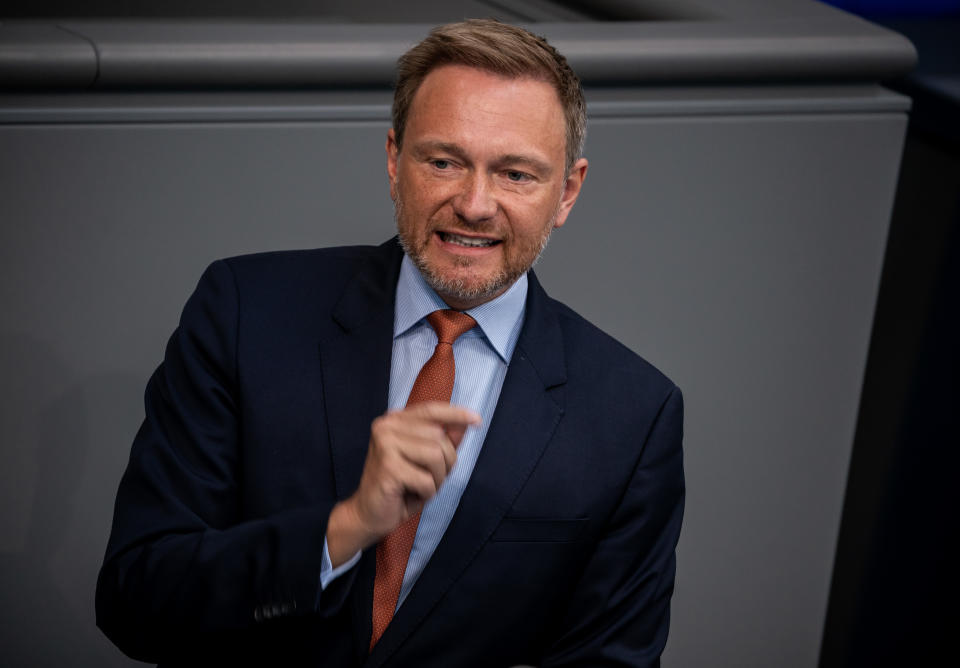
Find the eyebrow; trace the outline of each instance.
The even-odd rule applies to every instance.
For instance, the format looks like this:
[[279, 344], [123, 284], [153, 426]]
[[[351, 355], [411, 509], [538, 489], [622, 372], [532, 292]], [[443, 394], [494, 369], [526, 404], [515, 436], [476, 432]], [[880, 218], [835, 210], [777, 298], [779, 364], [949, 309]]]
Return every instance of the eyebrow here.
[[[535, 157], [519, 154], [505, 154], [496, 158], [493, 164], [501, 166], [513, 165], [524, 166], [545, 176], [549, 176], [553, 171], [552, 165]], [[414, 152], [421, 156], [433, 152], [442, 152], [453, 156], [460, 160], [467, 161], [467, 155], [465, 150], [457, 144], [448, 142], [436, 141], [426, 141], [416, 144], [413, 148]]]

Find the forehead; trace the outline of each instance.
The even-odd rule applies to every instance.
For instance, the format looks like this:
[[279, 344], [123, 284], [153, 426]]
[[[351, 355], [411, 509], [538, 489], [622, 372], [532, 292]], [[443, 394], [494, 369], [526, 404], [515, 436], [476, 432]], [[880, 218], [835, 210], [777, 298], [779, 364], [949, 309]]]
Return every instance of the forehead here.
[[509, 77], [462, 65], [445, 65], [433, 70], [426, 76], [414, 96], [407, 117], [404, 142], [424, 138], [441, 141], [472, 142], [492, 148], [515, 149], [517, 144], [540, 151], [550, 160], [558, 150], [562, 159], [565, 142], [565, 120], [559, 97], [551, 84], [531, 77]]

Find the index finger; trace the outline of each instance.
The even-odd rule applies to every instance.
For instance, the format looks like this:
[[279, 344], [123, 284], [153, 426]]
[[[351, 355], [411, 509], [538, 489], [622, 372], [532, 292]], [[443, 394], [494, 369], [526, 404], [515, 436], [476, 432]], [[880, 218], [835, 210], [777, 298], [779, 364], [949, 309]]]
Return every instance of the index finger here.
[[461, 406], [435, 401], [429, 401], [415, 404], [404, 409], [404, 412], [448, 426], [466, 426], [479, 424], [482, 420], [480, 415], [469, 409]]

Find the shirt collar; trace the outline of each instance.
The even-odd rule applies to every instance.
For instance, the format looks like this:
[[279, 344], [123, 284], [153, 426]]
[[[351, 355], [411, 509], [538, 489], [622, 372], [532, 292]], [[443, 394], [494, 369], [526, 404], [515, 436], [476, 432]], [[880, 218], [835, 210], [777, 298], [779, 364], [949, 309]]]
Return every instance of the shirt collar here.
[[[483, 335], [504, 362], [509, 363], [522, 326], [528, 285], [527, 275], [523, 274], [507, 291], [490, 301], [465, 311], [475, 319]], [[420, 322], [432, 311], [450, 308], [428, 284], [409, 257], [404, 255], [397, 285], [394, 327], [394, 339]]]

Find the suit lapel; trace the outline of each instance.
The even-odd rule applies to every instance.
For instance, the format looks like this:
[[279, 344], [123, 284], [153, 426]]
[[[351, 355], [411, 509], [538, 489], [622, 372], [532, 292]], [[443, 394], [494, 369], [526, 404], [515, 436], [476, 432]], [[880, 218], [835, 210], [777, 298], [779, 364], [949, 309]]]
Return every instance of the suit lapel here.
[[323, 392], [334, 471], [337, 498], [344, 498], [353, 492], [358, 484], [367, 449], [371, 421], [387, 409], [393, 330], [395, 290], [401, 255], [395, 243], [389, 242], [377, 249], [377, 255], [366, 262], [347, 284], [332, 313], [335, 324], [331, 333], [320, 345]]
[[[402, 254], [395, 242], [391, 241], [380, 247], [373, 258], [367, 260], [345, 288], [332, 313], [335, 322], [330, 335], [320, 342], [320, 352], [325, 410], [337, 499], [343, 499], [353, 493], [358, 485], [367, 451], [371, 421], [387, 410], [393, 333], [395, 290]], [[360, 576], [355, 586], [360, 588], [352, 603], [356, 647], [365, 653], [370, 633], [370, 602], [373, 578], [372, 555], [365, 553], [360, 565]]]
[[365, 666], [380, 666], [421, 623], [479, 552], [509, 509], [545, 450], [563, 414], [563, 387], [566, 377], [562, 338], [556, 314], [550, 309], [546, 295], [531, 271], [524, 326], [505, 379], [493, 418], [476, 465], [453, 518], [436, 550], [408, 596], [376, 646]]

